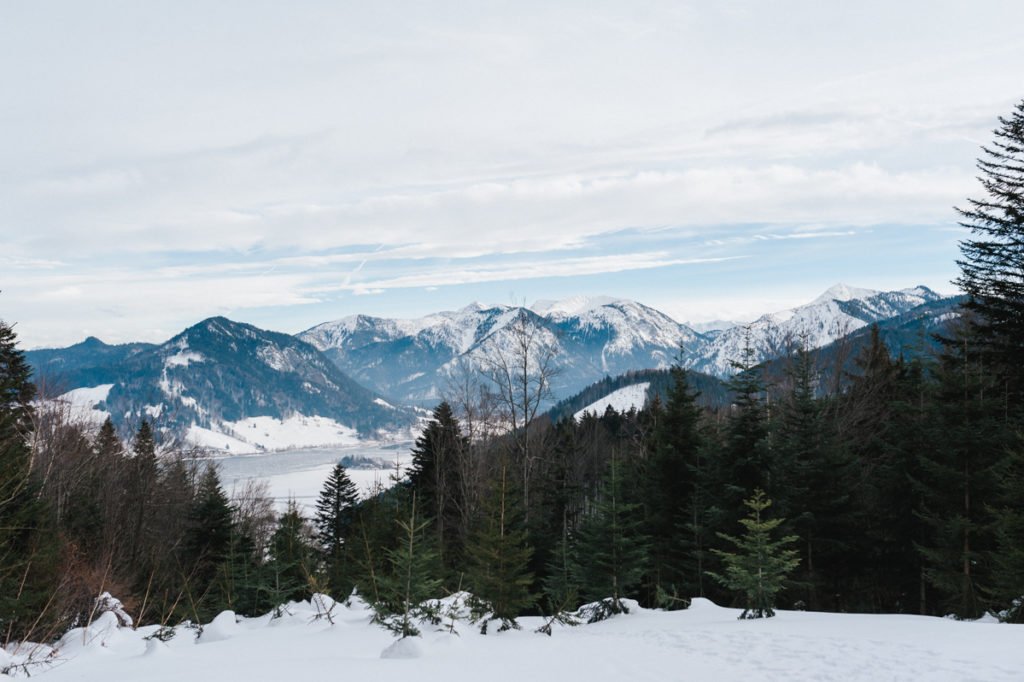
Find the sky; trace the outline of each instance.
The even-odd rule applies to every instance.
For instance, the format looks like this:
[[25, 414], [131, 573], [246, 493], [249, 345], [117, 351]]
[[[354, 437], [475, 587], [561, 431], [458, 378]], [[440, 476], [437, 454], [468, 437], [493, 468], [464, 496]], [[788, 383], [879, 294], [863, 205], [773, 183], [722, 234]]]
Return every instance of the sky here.
[[532, 2], [233, 2], [65, 2], [0, 0], [0, 319], [14, 324], [23, 348], [63, 346], [94, 335], [108, 342], [161, 341], [206, 317], [218, 315], [288, 333], [355, 313], [412, 318], [477, 302], [515, 304], [584, 294], [634, 298], [684, 321], [741, 320], [807, 302], [836, 282], [883, 290], [923, 284], [952, 294], [960, 239], [955, 208], [980, 193], [974, 162], [998, 122], [1024, 95], [1024, 2], [759, 2]]

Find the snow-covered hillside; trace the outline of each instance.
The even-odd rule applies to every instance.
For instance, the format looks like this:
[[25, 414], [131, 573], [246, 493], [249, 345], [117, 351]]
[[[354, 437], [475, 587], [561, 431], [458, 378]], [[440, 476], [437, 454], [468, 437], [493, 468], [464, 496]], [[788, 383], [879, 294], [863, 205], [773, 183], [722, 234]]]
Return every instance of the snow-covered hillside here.
[[646, 397], [650, 382], [645, 382], [621, 388], [592, 403], [574, 414], [574, 418], [578, 420], [588, 413], [600, 416], [610, 407], [619, 412], [626, 412], [633, 408], [642, 409], [646, 401]]
[[744, 352], [748, 345], [752, 352], [751, 360], [754, 364], [790, 353], [799, 343], [812, 349], [822, 347], [846, 335], [870, 324], [900, 315], [920, 305], [941, 299], [940, 295], [923, 286], [898, 291], [884, 292], [836, 284], [807, 305], [763, 315], [748, 325], [736, 326], [715, 334], [705, 346], [696, 349], [686, 359], [686, 367], [722, 377], [735, 373], [734, 364], [745, 361]]
[[301, 333], [299, 337], [327, 354], [341, 369], [364, 384], [404, 402], [437, 403], [464, 366], [479, 370], [500, 354], [512, 353], [517, 343], [513, 329], [517, 320], [526, 318], [540, 329], [538, 341], [553, 350], [560, 371], [553, 384], [557, 398], [572, 394], [602, 376], [621, 374], [632, 369], [668, 367], [683, 347], [692, 348], [704, 344], [703, 337], [663, 313], [633, 301], [603, 297], [594, 298], [576, 297], [560, 301], [539, 301], [531, 307], [487, 306], [475, 303], [457, 311], [442, 312], [411, 320], [391, 320], [360, 315], [322, 324]]
[[[157, 627], [118, 628], [115, 612], [102, 613], [89, 627], [70, 631], [56, 649], [40, 648], [35, 655], [46, 662], [29, 670], [44, 680], [172, 682], [183, 680], [327, 680], [337, 678], [383, 682], [417, 680], [520, 682], [531, 680], [576, 680], [630, 682], [677, 680], [749, 681], [753, 680], [916, 681], [1019, 681], [1024, 667], [1023, 626], [906, 615], [867, 615], [785, 612], [770, 620], [737, 621], [738, 612], [698, 598], [687, 611], [664, 612], [638, 609], [603, 622], [571, 628], [556, 627], [550, 637], [533, 632], [543, 622], [540, 618], [521, 618], [522, 630], [484, 636], [465, 620], [445, 621], [441, 626], [425, 628], [425, 636], [397, 641], [378, 626], [370, 624], [371, 612], [356, 598], [351, 606], [334, 605], [331, 625], [322, 614], [331, 601], [291, 604], [280, 618], [237, 619], [226, 611], [200, 631], [179, 625], [169, 642], [149, 638]], [[18, 662], [1, 651], [0, 663]]]

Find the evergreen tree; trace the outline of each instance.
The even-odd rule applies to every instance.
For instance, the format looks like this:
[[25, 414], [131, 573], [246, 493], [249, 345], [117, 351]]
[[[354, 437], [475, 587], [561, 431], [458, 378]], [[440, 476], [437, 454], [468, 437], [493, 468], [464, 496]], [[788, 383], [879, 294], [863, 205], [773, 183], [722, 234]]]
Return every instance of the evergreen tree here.
[[655, 588], [664, 594], [703, 595], [703, 581], [707, 504], [705, 487], [708, 483], [703, 438], [700, 429], [701, 411], [697, 404], [697, 394], [690, 391], [686, 371], [676, 364], [671, 370], [673, 383], [669, 390], [664, 409], [658, 417], [652, 450], [644, 479], [649, 535], [652, 542], [652, 570]]
[[200, 617], [216, 615], [224, 606], [223, 595], [218, 593], [215, 583], [231, 548], [233, 529], [232, 511], [228, 499], [221, 486], [216, 466], [207, 466], [200, 483], [189, 517], [189, 528], [185, 540], [184, 559], [188, 568], [188, 587], [194, 603], [200, 605]]
[[515, 619], [535, 603], [536, 599], [531, 592], [533, 576], [528, 567], [533, 550], [527, 543], [527, 536], [515, 496], [509, 493], [505, 466], [501, 469], [500, 481], [486, 498], [479, 528], [471, 536], [467, 551], [469, 559], [468, 581], [473, 594], [480, 601], [476, 608], [483, 620], [480, 632], [485, 634], [490, 620], [500, 621], [499, 631], [520, 627]]
[[332, 594], [339, 598], [346, 598], [352, 589], [352, 581], [346, 566], [347, 551], [346, 544], [349, 540], [353, 527], [356, 506], [359, 500], [358, 489], [348, 476], [344, 466], [338, 463], [333, 469], [324, 485], [317, 502], [314, 523], [325, 566], [329, 588]]
[[1006, 461], [1001, 482], [1001, 501], [995, 508], [994, 529], [996, 549], [992, 556], [992, 573], [989, 594], [995, 612], [1000, 614], [1003, 620], [1013, 623], [1024, 623], [1024, 545], [1021, 541], [1024, 536], [1024, 506], [1020, 499], [1020, 491], [1024, 489], [1024, 453], [1018, 440]]
[[783, 519], [764, 519], [762, 513], [772, 505], [762, 490], [757, 489], [751, 498], [743, 502], [750, 510], [748, 517], [740, 520], [745, 530], [741, 538], [722, 533], [720, 537], [734, 546], [736, 551], [732, 552], [713, 550], [722, 558], [725, 569], [725, 575], [709, 572], [711, 576], [727, 588], [742, 594], [745, 603], [740, 619], [773, 617], [777, 594], [782, 590], [789, 573], [799, 565], [798, 551], [787, 547], [798, 541], [797, 536], [786, 536], [777, 540], [772, 539], [772, 533], [783, 523]]
[[642, 531], [641, 505], [627, 500], [623, 492], [624, 484], [621, 464], [614, 455], [609, 464], [605, 480], [593, 505], [591, 514], [585, 518], [579, 530], [573, 560], [573, 572], [583, 598], [592, 601], [600, 600], [599, 608], [589, 617], [591, 621], [628, 611], [622, 600], [631, 594], [640, 585], [648, 565], [649, 541]]
[[814, 357], [804, 344], [795, 353], [788, 374], [791, 385], [790, 393], [780, 405], [775, 452], [777, 474], [786, 484], [778, 490], [783, 501], [778, 505], [791, 519], [791, 526], [800, 538], [801, 570], [799, 585], [805, 596], [804, 602], [812, 611], [825, 608], [830, 577], [841, 564], [847, 539], [854, 530], [844, 521], [852, 511], [849, 492], [850, 466], [829, 436], [830, 429], [824, 417], [822, 401], [815, 397], [815, 369]]
[[998, 364], [1000, 373], [1006, 379], [1008, 391], [1020, 398], [1024, 388], [1024, 251], [1020, 246], [1024, 240], [1024, 101], [1017, 104], [1009, 116], [999, 118], [1000, 125], [994, 132], [995, 138], [978, 162], [984, 194], [980, 199], [968, 199], [968, 208], [958, 210], [962, 219], [961, 225], [971, 230], [975, 238], [961, 242], [960, 277], [955, 281], [970, 297], [965, 307], [978, 314], [973, 324]]
[[307, 523], [294, 500], [289, 500], [286, 511], [279, 520], [278, 526], [271, 538], [269, 559], [266, 574], [270, 598], [276, 609], [287, 602], [305, 599], [310, 596], [309, 579], [313, 571], [315, 562], [313, 549], [309, 539], [310, 531]]
[[928, 532], [916, 542], [924, 563], [924, 575], [930, 585], [936, 589], [943, 609], [961, 618], [976, 618], [984, 613], [983, 593], [991, 573], [991, 554], [995, 548], [993, 507], [999, 498], [999, 488], [1012, 436], [1001, 417], [999, 405], [990, 398], [998, 393], [984, 363], [984, 357], [972, 343], [970, 329], [947, 345], [936, 371], [938, 384], [929, 422], [938, 431], [930, 446], [917, 451], [921, 471], [916, 478], [917, 490], [921, 500], [918, 513]]
[[55, 615], [48, 612], [49, 599], [58, 588], [58, 539], [48, 507], [38, 494], [38, 487], [32, 480], [30, 445], [35, 388], [31, 381], [31, 371], [18, 346], [13, 328], [0, 321], [0, 634], [5, 642], [31, 635], [34, 627], [52, 622]]
[[419, 635], [419, 623], [423, 620], [439, 623], [437, 609], [429, 604], [428, 600], [438, 597], [442, 582], [439, 577], [439, 558], [426, 535], [429, 523], [421, 520], [417, 513], [415, 495], [413, 495], [408, 519], [395, 519], [399, 530], [397, 546], [385, 550], [389, 571], [378, 578], [378, 596], [373, 606], [376, 613], [375, 620], [387, 629], [402, 638]]
[[416, 494], [424, 516], [429, 519], [438, 539], [438, 549], [445, 567], [452, 570], [462, 562], [466, 531], [465, 513], [466, 503], [463, 488], [461, 462], [468, 449], [468, 439], [462, 434], [460, 425], [448, 403], [443, 401], [434, 411], [432, 417], [416, 441], [412, 453], [412, 460], [408, 473], [409, 481]]

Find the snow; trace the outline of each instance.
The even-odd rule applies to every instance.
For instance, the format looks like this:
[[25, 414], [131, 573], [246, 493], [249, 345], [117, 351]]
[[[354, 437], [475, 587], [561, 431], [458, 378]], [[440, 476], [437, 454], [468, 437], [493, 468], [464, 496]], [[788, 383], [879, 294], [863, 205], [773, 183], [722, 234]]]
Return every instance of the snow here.
[[645, 382], [621, 388], [594, 402], [576, 413], [573, 417], [577, 420], [581, 419], [587, 412], [601, 416], [609, 406], [619, 412], [626, 412], [633, 408], [640, 409], [645, 405], [649, 382]]
[[[739, 612], [697, 598], [689, 610], [670, 612], [638, 609], [602, 622], [570, 628], [556, 626], [551, 637], [533, 632], [543, 621], [538, 617], [520, 618], [522, 630], [480, 636], [477, 627], [460, 619], [422, 628], [424, 636], [401, 642], [370, 621], [371, 613], [357, 597], [350, 605], [334, 604], [329, 619], [310, 602], [289, 604], [280, 618], [237, 619], [230, 612], [219, 615], [196, 639], [195, 630], [180, 625], [167, 643], [144, 639], [156, 632], [157, 627], [119, 628], [113, 613], [103, 614], [88, 627], [70, 631], [60, 642], [49, 660], [30, 672], [52, 682], [128, 680], [151, 682], [190, 680], [282, 680], [347, 678], [394, 682], [416, 679], [452, 682], [521, 682], [525, 680], [656, 681], [685, 679], [722, 681], [777, 680], [940, 680], [984, 680], [990, 682], [1019, 680], [1024, 658], [1022, 626], [905, 615], [862, 615], [780, 611], [775, 619], [738, 621]], [[52, 651], [44, 646], [36, 653], [40, 660]], [[452, 624], [458, 635], [447, 632]]]
[[206, 359], [199, 353], [185, 350], [182, 350], [177, 353], [166, 357], [164, 361], [164, 367], [167, 368], [180, 366], [184, 367], [188, 367], [190, 363], [195, 362], [197, 363], [202, 362]]
[[838, 283], [828, 289], [813, 301], [811, 305], [822, 303], [826, 303], [833, 300], [842, 301], [847, 301], [857, 299], [865, 299], [877, 295], [882, 292], [875, 290], [853, 287], [843, 283]]
[[68, 411], [68, 415], [71, 419], [93, 424], [101, 424], [110, 416], [109, 412], [97, 409], [97, 405], [105, 401], [114, 384], [102, 384], [97, 386], [74, 389], [61, 395], [52, 402], [58, 405], [66, 407]]
[[286, 419], [280, 419], [268, 416], [251, 417], [232, 422], [228, 421], [219, 423], [215, 428], [200, 427], [193, 424], [188, 431], [187, 440], [196, 446], [238, 454], [317, 447], [353, 445], [360, 442], [357, 431], [332, 419], [318, 416], [305, 416], [298, 413]]

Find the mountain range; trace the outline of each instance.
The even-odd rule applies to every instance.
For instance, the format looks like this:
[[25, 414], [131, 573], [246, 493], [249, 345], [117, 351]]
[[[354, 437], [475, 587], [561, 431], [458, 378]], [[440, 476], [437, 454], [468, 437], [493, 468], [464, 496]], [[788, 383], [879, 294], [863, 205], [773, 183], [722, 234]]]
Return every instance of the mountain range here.
[[876, 322], [894, 321], [890, 347], [911, 346], [910, 330], [926, 328], [951, 315], [959, 301], [922, 287], [886, 292], [836, 285], [807, 305], [762, 316], [751, 323], [701, 333], [644, 304], [624, 299], [582, 297], [517, 306], [472, 304], [456, 311], [442, 312], [415, 319], [393, 319], [356, 315], [320, 324], [294, 336], [267, 331], [220, 317], [204, 320], [162, 344], [107, 345], [93, 337], [68, 348], [35, 350], [25, 353], [41, 384], [66, 390], [101, 387], [103, 391], [82, 393], [125, 430], [147, 416], [166, 430], [181, 434], [224, 436], [253, 444], [250, 432], [264, 428], [251, 420], [327, 419], [335, 426], [335, 434], [348, 429], [363, 438], [408, 429], [416, 423], [418, 408], [434, 406], [464, 371], [477, 372], [514, 357], [523, 324], [534, 332], [533, 343], [551, 356], [559, 371], [552, 377], [550, 405], [574, 395], [600, 379], [642, 370], [663, 369], [678, 361], [693, 371], [724, 379], [736, 371], [737, 364], [755, 364], [784, 355], [798, 344], [821, 349]]

